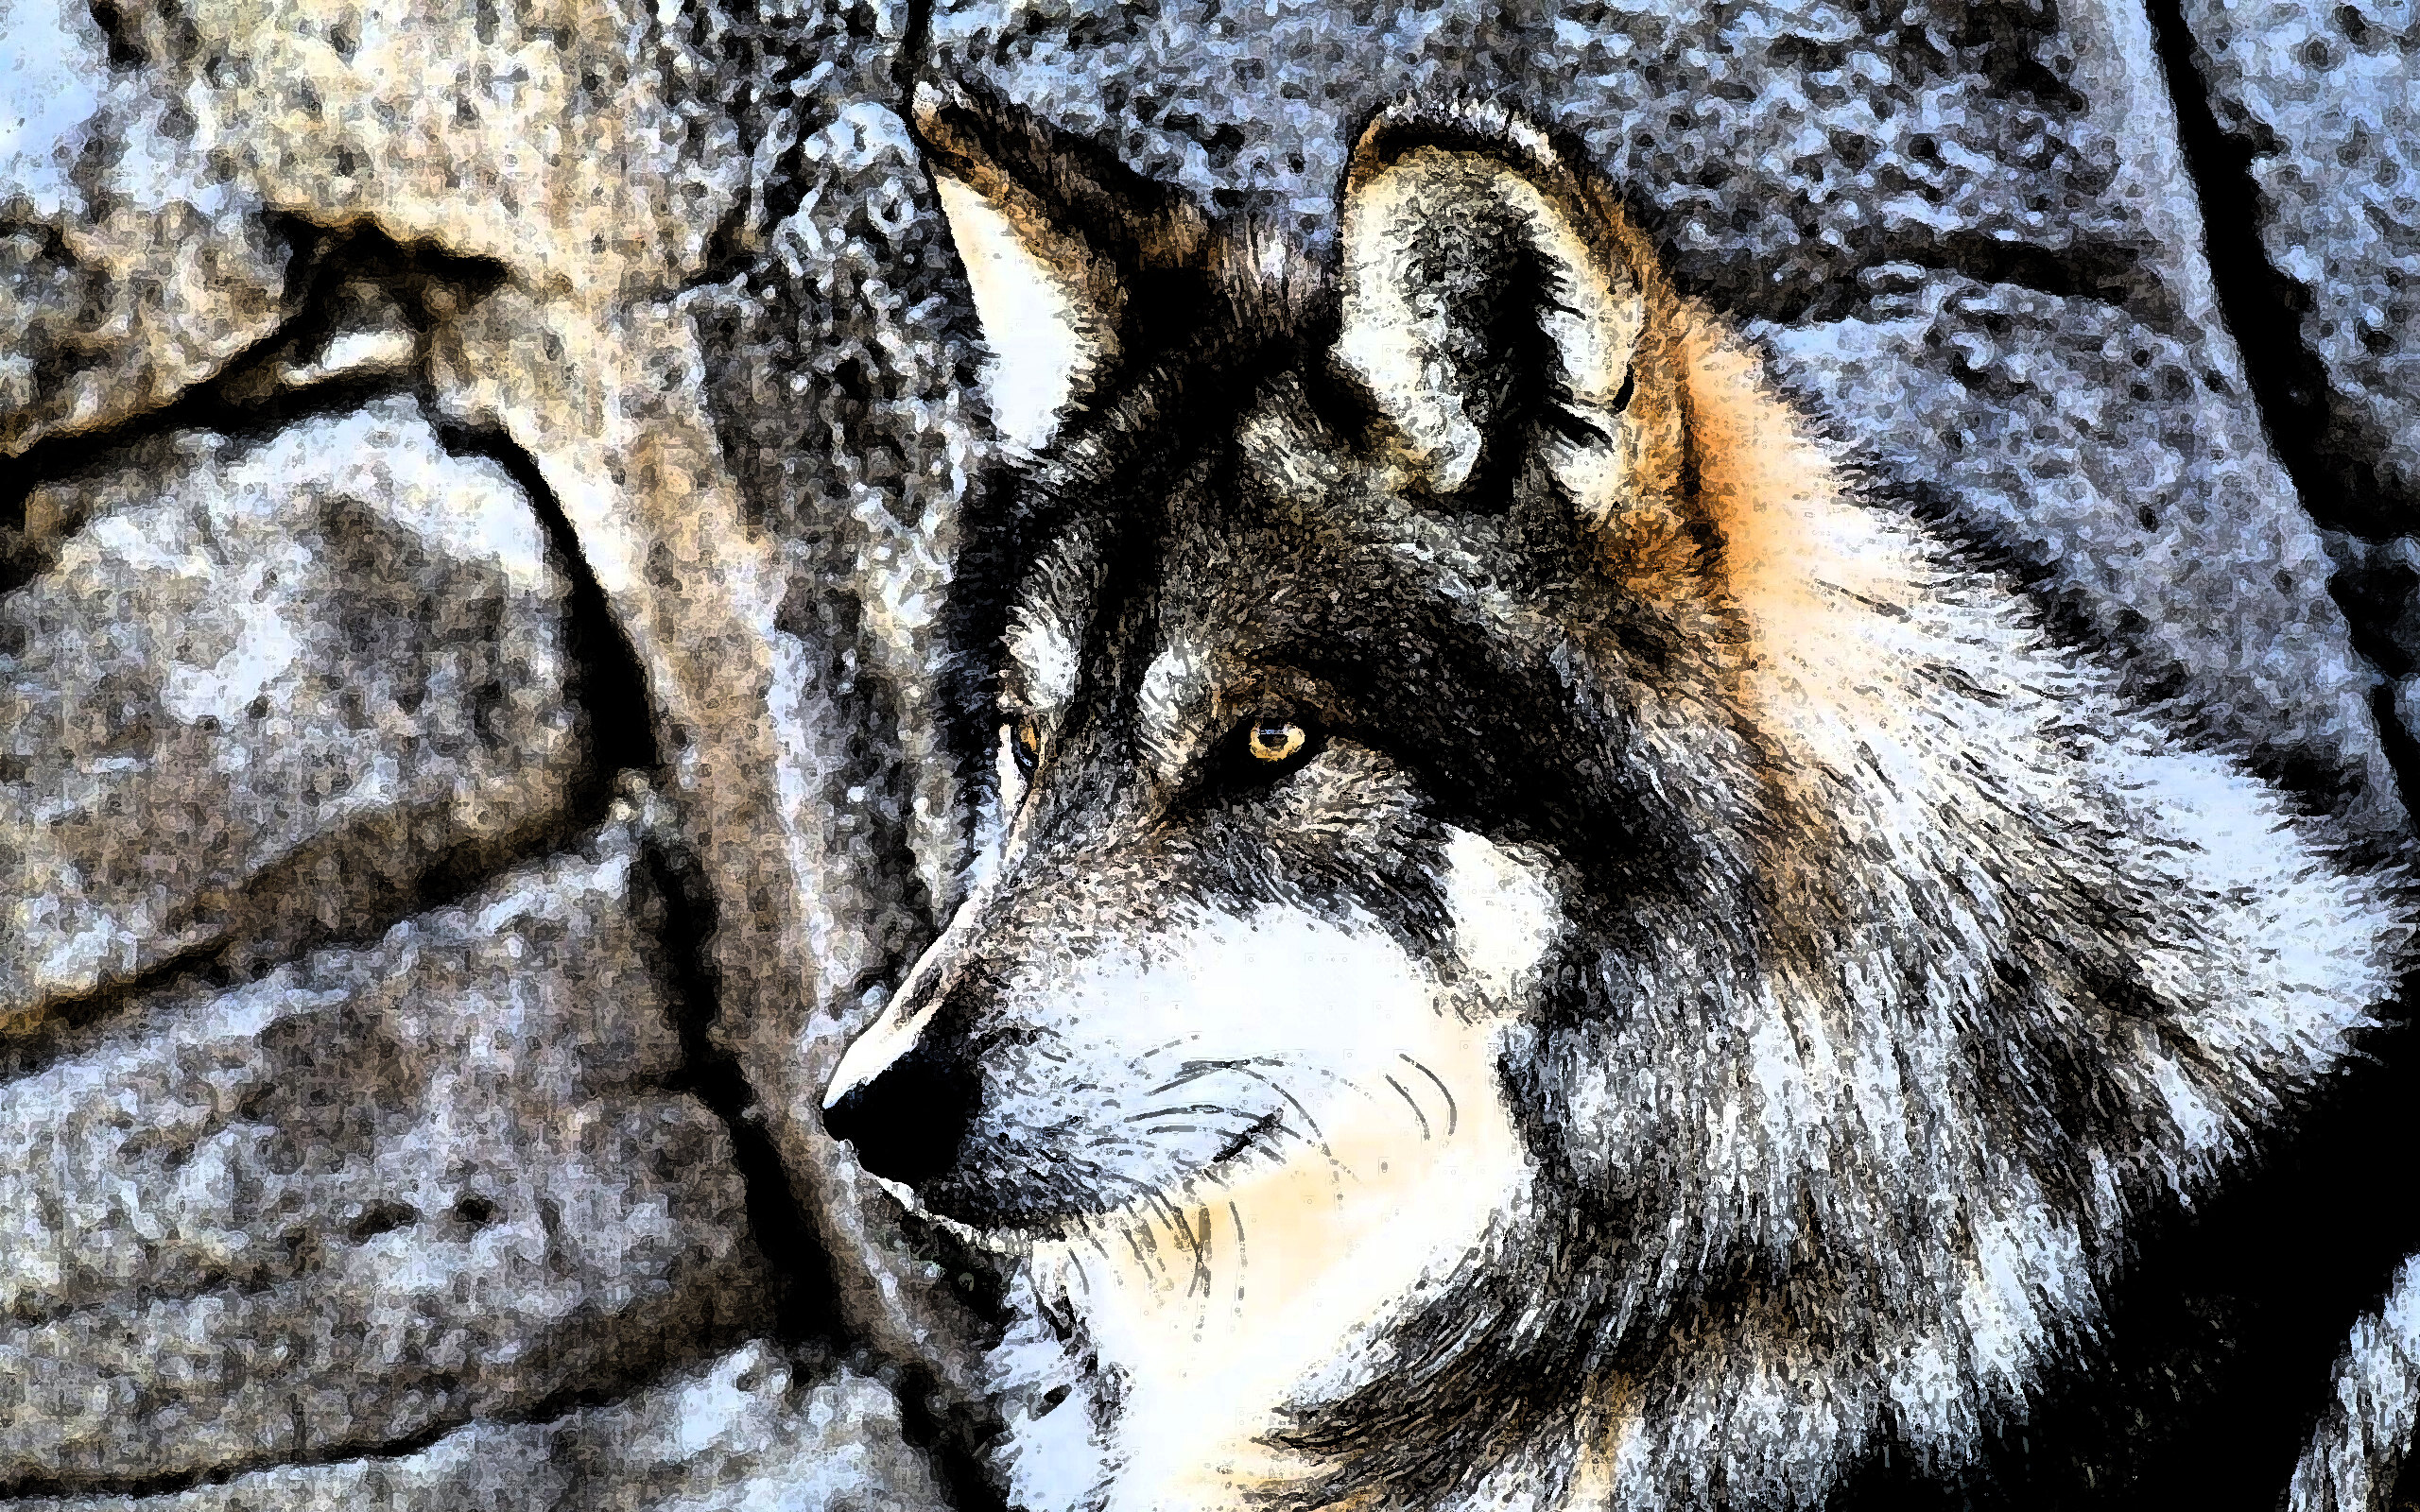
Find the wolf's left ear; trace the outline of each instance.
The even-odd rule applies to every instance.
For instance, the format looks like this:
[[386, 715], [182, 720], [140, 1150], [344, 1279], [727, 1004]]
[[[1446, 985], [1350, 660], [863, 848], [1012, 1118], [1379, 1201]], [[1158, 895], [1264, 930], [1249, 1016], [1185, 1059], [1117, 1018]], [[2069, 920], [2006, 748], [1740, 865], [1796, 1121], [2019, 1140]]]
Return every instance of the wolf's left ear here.
[[1677, 361], [1678, 304], [1649, 245], [1602, 185], [1569, 163], [1536, 128], [1482, 106], [1432, 111], [1404, 104], [1380, 114], [1363, 133], [1349, 163], [1341, 208], [1340, 333], [1335, 356], [1366, 388], [1392, 430], [1399, 457], [1432, 492], [1455, 494], [1489, 461], [1535, 446], [1585, 513], [1598, 517], [1678, 497], [1683, 451]]
[[1206, 243], [1207, 217], [1184, 196], [1135, 174], [1097, 146], [1048, 129], [1014, 106], [959, 85], [925, 80], [914, 92], [914, 126], [935, 180], [991, 354], [984, 377], [995, 426], [1006, 439], [1031, 449], [1049, 438], [1066, 407], [1107, 375], [1127, 349], [1136, 288], [1158, 271], [1192, 264]]

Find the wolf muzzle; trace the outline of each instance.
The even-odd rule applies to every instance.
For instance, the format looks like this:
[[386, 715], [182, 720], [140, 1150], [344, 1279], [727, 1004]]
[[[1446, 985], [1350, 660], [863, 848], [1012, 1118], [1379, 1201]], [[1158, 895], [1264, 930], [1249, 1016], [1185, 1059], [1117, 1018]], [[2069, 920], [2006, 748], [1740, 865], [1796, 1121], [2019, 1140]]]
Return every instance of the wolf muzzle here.
[[868, 1172], [919, 1189], [955, 1167], [979, 1102], [979, 1088], [972, 1068], [948, 1049], [919, 1042], [870, 1079], [849, 1086], [822, 1110], [825, 1128], [834, 1138], [854, 1145], [859, 1164]]
[[962, 1052], [961, 1039], [945, 1024], [959, 972], [942, 969], [958, 954], [951, 947], [963, 920], [957, 920], [911, 969], [881, 1016], [851, 1044], [833, 1074], [824, 1098], [823, 1122], [830, 1136], [851, 1144], [863, 1170], [920, 1191], [956, 1167], [981, 1104], [981, 1085], [974, 1064]]

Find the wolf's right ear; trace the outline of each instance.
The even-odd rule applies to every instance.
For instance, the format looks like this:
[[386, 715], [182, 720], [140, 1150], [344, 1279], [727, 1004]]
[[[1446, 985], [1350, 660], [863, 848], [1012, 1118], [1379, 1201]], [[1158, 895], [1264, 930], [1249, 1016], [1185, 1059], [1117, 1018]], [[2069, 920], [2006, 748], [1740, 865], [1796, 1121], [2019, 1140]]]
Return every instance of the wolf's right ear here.
[[931, 170], [991, 353], [983, 378], [995, 427], [1007, 441], [1031, 450], [1053, 435], [1065, 410], [1115, 368], [1129, 347], [1135, 284], [1154, 271], [1190, 264], [1204, 248], [1208, 220], [1188, 198], [1132, 172], [1091, 144], [1048, 129], [1024, 111], [956, 85], [925, 80], [914, 92], [913, 125]]
[[1463, 490], [1491, 453], [1502, 460], [1536, 442], [1586, 522], [1605, 532], [1618, 520], [1668, 515], [1680, 490], [1685, 443], [1674, 343], [1681, 313], [1655, 254], [1609, 190], [1530, 123], [1481, 103], [1424, 104], [1415, 100], [1380, 112], [1363, 132], [1349, 161], [1340, 208], [1339, 367], [1360, 382], [1392, 432], [1392, 451], [1413, 478], [1442, 496]]

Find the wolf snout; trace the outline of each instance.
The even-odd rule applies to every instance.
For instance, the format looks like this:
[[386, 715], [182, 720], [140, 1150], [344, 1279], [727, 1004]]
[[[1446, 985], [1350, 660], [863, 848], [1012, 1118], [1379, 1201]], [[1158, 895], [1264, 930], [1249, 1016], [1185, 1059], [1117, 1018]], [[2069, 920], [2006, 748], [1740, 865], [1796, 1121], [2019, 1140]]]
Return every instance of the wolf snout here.
[[979, 1091], [972, 1068], [946, 1050], [920, 1043], [902, 1053], [878, 1074], [845, 1089], [822, 1112], [828, 1133], [854, 1145], [860, 1165], [869, 1172], [918, 1189], [954, 1167], [978, 1104]]

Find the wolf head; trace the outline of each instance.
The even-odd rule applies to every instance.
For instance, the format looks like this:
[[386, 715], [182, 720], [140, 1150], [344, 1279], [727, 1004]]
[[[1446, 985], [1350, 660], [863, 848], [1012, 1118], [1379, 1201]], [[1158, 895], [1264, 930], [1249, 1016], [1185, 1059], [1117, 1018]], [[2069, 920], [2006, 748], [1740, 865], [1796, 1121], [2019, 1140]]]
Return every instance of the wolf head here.
[[[1017, 457], [978, 504], [954, 612], [961, 755], [989, 801], [962, 905], [835, 1077], [826, 1120], [926, 1211], [1035, 1255], [1034, 1304], [1090, 1363], [1097, 1471], [1054, 1493], [1039, 1450], [1024, 1454], [1022, 1498], [1153, 1505], [1272, 1495], [1294, 1503], [1806, 1505], [1880, 1437], [1951, 1463], [2088, 1334], [2131, 1220], [2206, 1185], [2332, 1067], [2393, 987], [2405, 932], [2382, 882], [2334, 861], [2317, 831], [2225, 754], [2184, 746], [2118, 696], [2109, 671], [2047, 635], [2017, 591], [1955, 553], [1812, 435], [1742, 348], [1678, 296], [1618, 198], [1545, 134], [1488, 108], [1399, 107], [1375, 118], [1351, 155], [1332, 266], [1318, 266], [1247, 216], [1222, 219], [993, 103], [926, 86], [918, 121], [994, 351], [992, 404]], [[1268, 1452], [1247, 1469], [1158, 1462], [1232, 1453], [1191, 1428], [1229, 1414]]]

